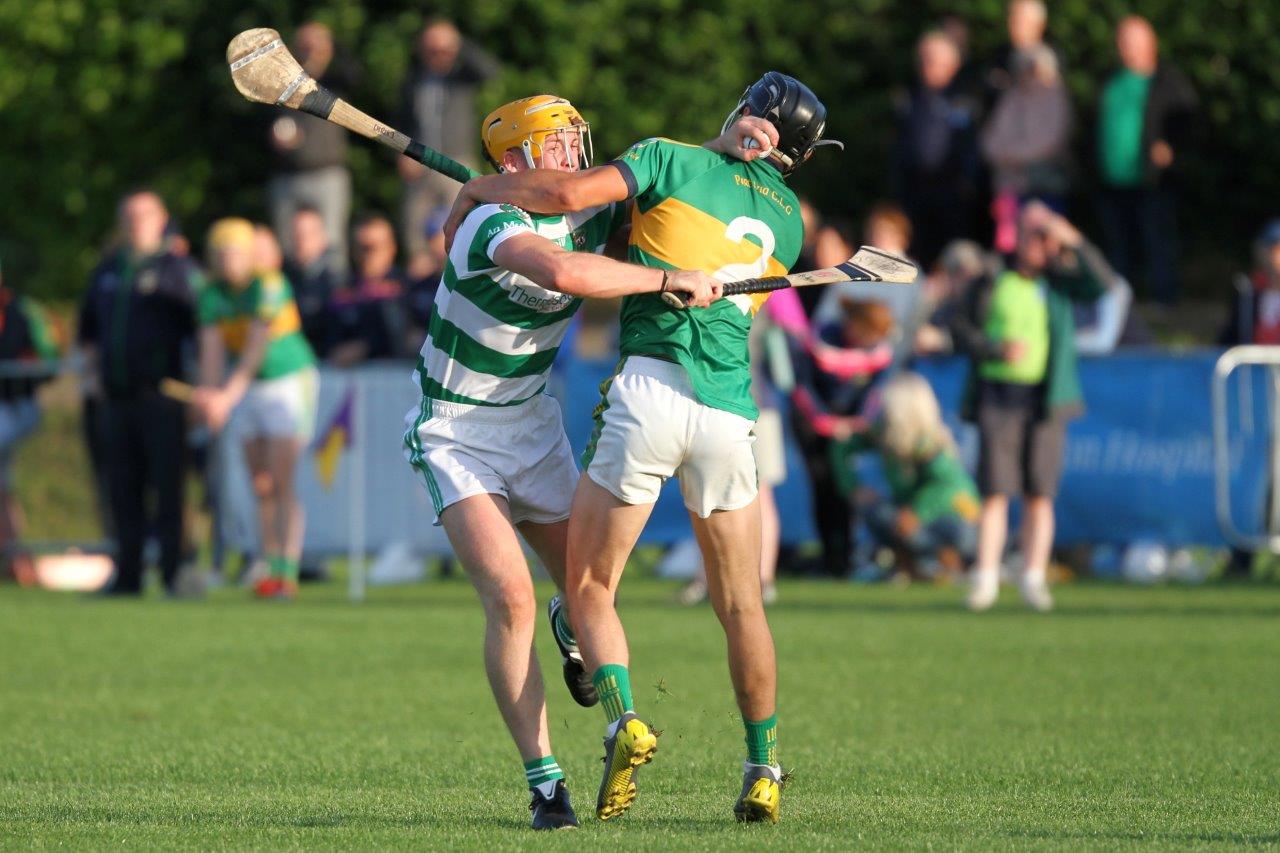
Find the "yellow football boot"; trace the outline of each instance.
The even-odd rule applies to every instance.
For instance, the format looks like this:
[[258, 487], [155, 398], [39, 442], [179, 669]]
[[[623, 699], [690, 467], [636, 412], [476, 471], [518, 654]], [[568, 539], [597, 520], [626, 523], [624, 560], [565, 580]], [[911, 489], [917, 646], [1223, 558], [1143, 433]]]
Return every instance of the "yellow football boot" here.
[[599, 820], [607, 820], [622, 814], [633, 804], [637, 791], [635, 780], [639, 766], [651, 761], [657, 748], [657, 734], [633, 712], [628, 712], [620, 718], [614, 734], [604, 740], [605, 754], [604, 759], [605, 769], [597, 801], [596, 813]]

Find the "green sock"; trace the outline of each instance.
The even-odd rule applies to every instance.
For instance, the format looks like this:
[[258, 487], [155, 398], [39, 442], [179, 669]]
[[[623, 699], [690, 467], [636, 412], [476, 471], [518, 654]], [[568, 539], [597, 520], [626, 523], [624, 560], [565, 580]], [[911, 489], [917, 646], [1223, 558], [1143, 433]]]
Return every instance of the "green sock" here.
[[283, 557], [278, 555], [273, 555], [268, 557], [268, 566], [269, 574], [272, 578], [279, 579], [285, 578], [287, 570], [286, 563]]
[[539, 786], [559, 780], [564, 778], [564, 774], [553, 754], [530, 761], [524, 762], [525, 773], [528, 786], [531, 790]]
[[299, 561], [281, 557], [283, 566], [283, 577], [289, 580], [296, 582], [299, 578], [300, 570]]
[[775, 714], [765, 720], [757, 722], [744, 719], [748, 752], [748, 762], [753, 764], [773, 766], [777, 766], [777, 715]]
[[609, 722], [615, 721], [628, 712], [634, 710], [633, 701], [628, 669], [624, 665], [606, 664], [595, 671], [591, 679], [598, 693], [601, 705]]

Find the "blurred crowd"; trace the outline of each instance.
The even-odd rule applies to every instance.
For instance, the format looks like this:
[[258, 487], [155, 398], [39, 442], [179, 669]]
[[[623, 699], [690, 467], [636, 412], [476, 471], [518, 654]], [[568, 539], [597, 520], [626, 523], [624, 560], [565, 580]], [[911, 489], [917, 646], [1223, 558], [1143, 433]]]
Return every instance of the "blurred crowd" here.
[[[1075, 359], [1154, 341], [1132, 306], [1136, 297], [1168, 305], [1178, 300], [1177, 212], [1179, 166], [1194, 155], [1197, 96], [1174, 62], [1160, 55], [1158, 33], [1147, 19], [1129, 15], [1116, 24], [1116, 70], [1082, 98], [1067, 89], [1047, 7], [1041, 0], [1013, 0], [1008, 5], [1006, 46], [993, 57], [971, 57], [966, 22], [950, 15], [922, 35], [915, 48], [917, 80], [897, 98], [888, 198], [870, 206], [858, 225], [804, 204], [805, 244], [797, 270], [835, 266], [865, 243], [913, 257], [924, 271], [916, 287], [848, 285], [778, 292], [769, 300], [753, 337], [761, 420], [757, 450], [766, 515], [766, 585], [777, 567], [841, 577], [955, 577], [972, 568], [971, 607], [990, 607], [1006, 545], [1008, 500], [1021, 497], [1022, 594], [1032, 607], [1049, 607], [1045, 575], [1053, 540], [1053, 503], [1062, 466], [1066, 422], [1083, 407]], [[158, 194], [137, 188], [120, 199], [118, 231], [85, 290], [77, 338], [85, 359], [85, 431], [103, 508], [103, 526], [117, 542], [117, 582], [125, 592], [139, 588], [145, 536], [154, 535], [163, 581], [175, 595], [184, 554], [184, 482], [188, 452], [188, 403], [207, 416], [218, 408], [207, 396], [181, 402], [161, 384], [195, 377], [203, 290], [227, 277], [220, 254], [208, 250], [203, 267]], [[401, 157], [402, 200], [394, 216], [369, 210], [353, 215], [347, 132], [315, 117], [282, 109], [272, 114], [262, 145], [271, 158], [264, 223], [253, 228], [251, 279], [286, 282], [300, 337], [316, 359], [335, 367], [417, 357], [445, 262], [443, 227], [457, 184]], [[401, 94], [399, 124], [409, 135], [459, 161], [476, 167], [477, 87], [501, 72], [501, 65], [447, 20], [435, 19], [421, 29]], [[1241, 277], [1221, 343], [1280, 343], [1280, 219], [1260, 232], [1252, 270]], [[21, 520], [7, 477], [12, 448], [36, 426], [35, 378], [0, 379], [0, 539], [14, 574], [26, 572], [15, 544]], [[778, 525], [769, 487], [786, 479], [785, 440], [795, 441], [810, 484], [820, 548], [814, 560], [778, 552]], [[915, 359], [955, 354], [971, 364], [963, 415], [976, 425], [981, 442], [976, 470], [966, 470], [931, 388], [910, 369]], [[290, 47], [311, 76], [340, 96], [358, 84], [362, 70], [324, 24], [309, 21], [294, 32]], [[1, 288], [0, 360], [56, 359], [37, 305]], [[1070, 216], [1088, 186], [1097, 238], [1082, 235]], [[1091, 157], [1073, 156], [1081, 108], [1088, 106]], [[871, 490], [860, 474], [868, 457], [878, 459], [883, 494]], [[292, 315], [277, 306], [268, 317], [256, 301], [249, 316], [273, 328]], [[685, 594], [692, 602], [703, 594], [696, 581]]]

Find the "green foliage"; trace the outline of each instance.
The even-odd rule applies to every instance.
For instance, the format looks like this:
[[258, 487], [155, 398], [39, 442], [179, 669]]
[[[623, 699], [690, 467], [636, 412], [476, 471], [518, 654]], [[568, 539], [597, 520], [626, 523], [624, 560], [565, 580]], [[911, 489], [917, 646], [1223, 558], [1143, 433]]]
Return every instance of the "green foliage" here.
[[[341, 43], [367, 66], [365, 85], [352, 99], [373, 114], [391, 119], [413, 40], [428, 10], [406, 2], [367, 4], [352, 0], [109, 0], [0, 0], [0, 256], [13, 279], [42, 294], [76, 295], [110, 231], [114, 201], [131, 184], [157, 186], [197, 244], [211, 219], [234, 211], [261, 218], [267, 165], [264, 108], [242, 101], [231, 86], [223, 60], [226, 41], [242, 28], [270, 24], [285, 33], [311, 15], [333, 24]], [[930, 0], [907, 7], [884, 0], [757, 0], [747, 4], [716, 0], [599, 0], [591, 3], [539, 0], [482, 3], [443, 0], [428, 12], [455, 16], [467, 33], [506, 62], [506, 73], [482, 94], [482, 105], [547, 89], [571, 97], [594, 125], [598, 157], [610, 156], [634, 140], [654, 133], [697, 140], [711, 136], [744, 85], [768, 67], [788, 71], [810, 82], [831, 108], [830, 135], [849, 144], [844, 157], [823, 151], [795, 180], [826, 209], [855, 217], [885, 191], [885, 157], [892, 138], [892, 95], [911, 82], [914, 41], [923, 27], [945, 11], [960, 11], [970, 19], [974, 55], [990, 54], [1003, 40], [1004, 0]], [[1152, 0], [1143, 7], [1162, 34], [1164, 51], [1188, 72], [1203, 98], [1202, 143], [1190, 167], [1183, 211], [1192, 271], [1209, 270], [1200, 286], [1220, 288], [1213, 261], [1244, 258], [1249, 237], [1274, 208], [1280, 180], [1267, 165], [1280, 159], [1280, 11], [1272, 4], [1232, 0]], [[1091, 115], [1101, 79], [1113, 65], [1112, 28], [1132, 4], [1118, 0], [1063, 0], [1052, 6], [1051, 38], [1063, 53], [1069, 84], [1083, 119]], [[399, 187], [389, 155], [362, 141], [352, 147], [358, 206], [394, 209]], [[1077, 147], [1089, 151], [1088, 121], [1082, 121]]]

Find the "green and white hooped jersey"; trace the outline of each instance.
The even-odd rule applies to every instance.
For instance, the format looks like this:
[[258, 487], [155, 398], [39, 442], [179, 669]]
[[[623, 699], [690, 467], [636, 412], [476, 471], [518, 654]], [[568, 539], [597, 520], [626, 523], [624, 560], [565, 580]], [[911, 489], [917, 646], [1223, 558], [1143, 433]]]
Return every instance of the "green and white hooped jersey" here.
[[492, 257], [498, 246], [517, 234], [532, 233], [550, 240], [570, 251], [602, 251], [609, 237], [621, 226], [626, 214], [626, 204], [607, 205], [564, 215], [547, 216], [532, 214], [514, 206], [489, 204], [477, 207], [464, 220], [455, 237], [437, 295], [415, 375], [424, 397], [455, 403], [492, 406], [516, 405], [542, 392], [562, 340], [581, 299], [537, 286], [529, 279], [498, 267]]

